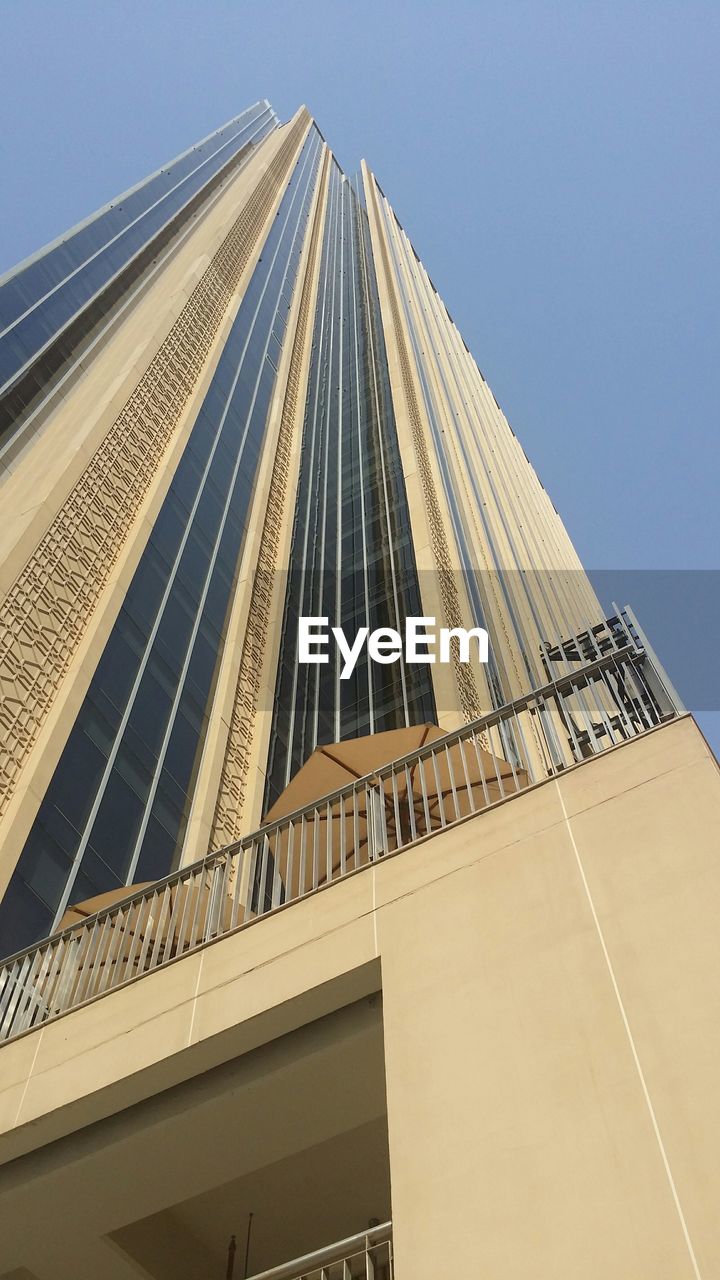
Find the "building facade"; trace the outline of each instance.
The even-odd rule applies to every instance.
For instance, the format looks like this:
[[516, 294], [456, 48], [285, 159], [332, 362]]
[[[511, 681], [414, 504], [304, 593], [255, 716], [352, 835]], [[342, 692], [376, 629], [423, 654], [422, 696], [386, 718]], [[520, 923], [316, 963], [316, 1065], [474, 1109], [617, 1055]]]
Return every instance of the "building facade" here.
[[[376, 182], [367, 170], [357, 185], [346, 179], [307, 114], [280, 128], [268, 103], [260, 103], [19, 268], [1, 284], [4, 424], [6, 548], [12, 566], [30, 553], [4, 600], [3, 625], [23, 627], [7, 668], [26, 694], [4, 700], [6, 743], [2, 931], [9, 952], [53, 932], [70, 904], [119, 887], [156, 879], [254, 826], [318, 744], [434, 721], [452, 728], [545, 682], [540, 643], [571, 636], [602, 615], [558, 516]], [[326, 667], [298, 664], [298, 619], [320, 615], [354, 635], [360, 626], [403, 628], [406, 616], [434, 616], [440, 625], [486, 626], [491, 639], [488, 667], [383, 666], [363, 657], [348, 681], [341, 681], [337, 658]], [[121, 336], [134, 357], [133, 335], [161, 296], [167, 308], [175, 270], [177, 318], [119, 411], [94, 399], [93, 437], [87, 408], [93, 381], [118, 380]], [[39, 561], [53, 597], [51, 615], [28, 616], [23, 580]], [[41, 487], [60, 434], [65, 452], [30, 531], [27, 520], [28, 489]], [[242, 193], [265, 200], [239, 251]], [[127, 433], [133, 420], [144, 465], [137, 472]], [[187, 299], [186, 274], [212, 258]], [[102, 637], [91, 657], [84, 651], [90, 629]], [[262, 618], [265, 592], [276, 624]], [[37, 657], [46, 694], [40, 706]]]
[[[0, 280], [0, 491], [2, 495], [0, 831], [0, 1059], [12, 1067], [6, 1098], [7, 1220], [28, 1225], [41, 1177], [66, 1208], [95, 1188], [79, 1259], [63, 1226], [55, 1253], [11, 1230], [7, 1277], [220, 1275], [247, 1274], [406, 1277], [457, 1275], [710, 1276], [720, 1245], [699, 1174], [712, 1164], [694, 1097], [709, 1098], [707, 1065], [689, 1045], [685, 1091], [673, 1092], [672, 1029], [710, 1010], [718, 960], [702, 927], [694, 958], [678, 957], [675, 984], [662, 983], [662, 940], [672, 928], [667, 893], [683, 879], [678, 837], [693, 813], [697, 873], [717, 876], [708, 817], [719, 801], [715, 765], [628, 609], [605, 616], [559, 516], [372, 172], [346, 177], [305, 108], [282, 125], [267, 101], [257, 104]], [[447, 662], [373, 661], [364, 649], [347, 680], [336, 648], [323, 665], [300, 662], [300, 618], [322, 618], [346, 633], [402, 628], [416, 617], [489, 635], [488, 662], [468, 662], [454, 643]], [[59, 1043], [75, 1028], [89, 1055], [85, 1081]], [[141, 1193], [129, 1173], [138, 1160], [155, 1178]], [[238, 1098], [238, 1145], [222, 1144]], [[600, 854], [613, 848], [636, 858], [610, 867]], [[645, 874], [653, 920], [634, 890]], [[642, 938], [645, 955], [635, 967], [626, 947]], [[689, 891], [685, 931], [702, 902]], [[167, 1041], [141, 1031], [155, 1017]], [[610, 841], [613, 822], [634, 836]], [[615, 911], [628, 902], [623, 935]], [[112, 1030], [98, 1030], [112, 1004]]]

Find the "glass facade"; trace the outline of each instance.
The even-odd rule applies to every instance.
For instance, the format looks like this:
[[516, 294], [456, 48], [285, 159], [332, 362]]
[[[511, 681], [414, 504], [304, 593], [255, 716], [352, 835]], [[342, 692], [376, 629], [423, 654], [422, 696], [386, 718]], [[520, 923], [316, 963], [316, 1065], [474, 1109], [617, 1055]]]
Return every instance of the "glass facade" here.
[[[133, 260], [168, 228], [177, 224], [215, 178], [253, 144], [259, 143], [275, 126], [275, 116], [268, 103], [258, 103], [43, 251], [11, 272], [0, 284], [0, 400], [6, 396], [31, 365], [81, 311], [85, 310]], [[0, 438], [13, 424], [0, 419]]]
[[[578, 627], [578, 602], [564, 597], [560, 576], [551, 569], [561, 558], [552, 561], [536, 511], [528, 510], [524, 480], [530, 465], [511, 431], [495, 433], [488, 426], [488, 400], [499, 415], [498, 407], [409, 240], [384, 197], [377, 204], [397, 283], [403, 317], [422, 392], [423, 402], [469, 600], [476, 624], [488, 628], [491, 638], [488, 681], [494, 704], [500, 706], [514, 695], [508, 674], [511, 656], [507, 643], [494, 633], [488, 592], [500, 593], [502, 611], [515, 640], [522, 686], [536, 687], [547, 677], [538, 662], [538, 638], [559, 628], [568, 635]], [[449, 406], [461, 406], [469, 429], [448, 431], [447, 415]], [[479, 525], [488, 556], [483, 568], [471, 525]], [[487, 565], [501, 566], [504, 571], [490, 575]], [[515, 449], [516, 459], [512, 458], [508, 435]], [[518, 450], [521, 455], [519, 471], [516, 464]], [[480, 390], [486, 404], [477, 399]], [[464, 490], [471, 501], [462, 500]]]
[[331, 647], [328, 665], [297, 664], [298, 617], [323, 616], [353, 639], [359, 627], [404, 629], [405, 616], [422, 614], [403, 475], [389, 385], [387, 362], [366, 213], [351, 184], [334, 163], [330, 176], [296, 506], [271, 739], [266, 802], [268, 808], [316, 745], [436, 719], [428, 667], [369, 663], [366, 649], [349, 680], [341, 680], [338, 655]]
[[[453, 483], [450, 460], [444, 443], [442, 427], [424, 359], [423, 335], [418, 331], [417, 300], [410, 297], [405, 288], [399, 287], [400, 300], [422, 391], [424, 405], [438, 462], [444, 491], [452, 521], [466, 588], [473, 612], [474, 625], [487, 627], [487, 617], [482, 588], [482, 575], [478, 573], [466, 527], [466, 516], [458, 499], [458, 492]], [[501, 706], [508, 698], [494, 646], [491, 650], [487, 669], [489, 685], [495, 705]], [[392, 216], [382, 200], [379, 207], [386, 224], [386, 236], [397, 280], [402, 281], [403, 277], [399, 271], [399, 253], [388, 224]], [[444, 371], [438, 366], [439, 378], [445, 378]]]
[[88, 691], [0, 907], [0, 929], [5, 953], [48, 933], [68, 904], [113, 888], [162, 876], [176, 865], [189, 813], [241, 554], [272, 394], [318, 172], [322, 141], [313, 126], [297, 162], [168, 491]]
[[[364, 193], [342, 173], [305, 109], [268, 144], [278, 120], [268, 102], [260, 102], [0, 281], [0, 459], [0, 487], [7, 506], [8, 547], [24, 565], [7, 594], [0, 668], [7, 742], [0, 745], [0, 870], [11, 877], [0, 907], [0, 953], [6, 955], [52, 933], [70, 905], [157, 878], [243, 836], [260, 821], [317, 746], [421, 724], [467, 720], [547, 681], [547, 638], [576, 633], [578, 620], [600, 617], [568, 535], [390, 206], [370, 174], [364, 172]], [[120, 602], [120, 578], [97, 601], [105, 647], [74, 698], [66, 693], [97, 624], [70, 592], [78, 560], [90, 578], [99, 563], [87, 495], [114, 485], [114, 471], [99, 450], [81, 472], [59, 452], [52, 493], [40, 495], [30, 532], [26, 516], [42, 450], [52, 445], [56, 393], [62, 384], [64, 425], [90, 386], [69, 377], [79, 359], [90, 368], [95, 348], [112, 351], [114, 318], [121, 314], [143, 334], [152, 299], [142, 287], [188, 239], [201, 262], [215, 253], [214, 220], [199, 216], [228, 177], [223, 206], [234, 243], [268, 214], [269, 224], [240, 302], [222, 318], [222, 346], [201, 391], [186, 374], [188, 416], [156, 516], [148, 523], [118, 521], [119, 565], [137, 565]], [[422, 661], [374, 661], [363, 642], [348, 679], [333, 627], [352, 645], [360, 630], [405, 632], [406, 619], [438, 613], [437, 626], [486, 627], [490, 643], [488, 665], [470, 672], [455, 659], [447, 671]], [[327, 663], [299, 662], [300, 618], [325, 618]], [[504, 720], [498, 733], [507, 762], [523, 756], [512, 725]], [[231, 182], [253, 153], [257, 184]], [[148, 443], [147, 475], [170, 463]], [[257, 881], [256, 909], [270, 889]], [[41, 420], [49, 429], [33, 440], [34, 423]]]

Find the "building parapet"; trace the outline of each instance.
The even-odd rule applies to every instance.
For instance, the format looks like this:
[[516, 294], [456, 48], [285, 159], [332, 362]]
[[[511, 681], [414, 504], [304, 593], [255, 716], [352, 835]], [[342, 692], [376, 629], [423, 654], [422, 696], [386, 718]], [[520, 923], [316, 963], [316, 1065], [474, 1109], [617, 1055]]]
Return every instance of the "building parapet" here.
[[547, 648], [547, 671], [562, 668], [548, 683], [474, 721], [262, 827], [242, 839], [160, 880], [137, 888], [120, 899], [10, 958], [0, 968], [0, 1040], [9, 1040], [254, 922], [451, 826], [509, 800], [524, 791], [684, 714], [684, 708], [628, 608], [617, 611], [595, 638], [584, 635]]

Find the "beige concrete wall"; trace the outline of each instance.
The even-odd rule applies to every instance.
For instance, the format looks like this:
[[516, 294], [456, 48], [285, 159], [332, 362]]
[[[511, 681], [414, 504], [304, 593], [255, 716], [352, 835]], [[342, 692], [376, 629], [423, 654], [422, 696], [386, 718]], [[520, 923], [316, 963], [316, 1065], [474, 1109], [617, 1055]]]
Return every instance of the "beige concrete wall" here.
[[[282, 1260], [270, 1235], [293, 1257], [315, 1245], [307, 1228], [333, 1232], [324, 1215], [335, 1199], [338, 1177], [325, 1195], [323, 1186], [328, 1144], [341, 1150], [352, 1167], [353, 1130], [383, 1127], [382, 1025], [378, 1001], [363, 1000], [272, 1037], [261, 1047], [223, 1065], [192, 1085], [167, 1090], [124, 1117], [120, 1130], [112, 1119], [20, 1162], [0, 1186], [4, 1193], [0, 1266], [21, 1261], [43, 1280], [101, 1280], [138, 1274], [160, 1280], [209, 1280], [225, 1274], [223, 1254], [232, 1228], [244, 1242], [247, 1205], [257, 1215], [252, 1254], [256, 1268]], [[274, 1231], [270, 1207], [272, 1190], [294, 1189], [290, 1165], [303, 1167], [311, 1187], [317, 1187], [304, 1215], [297, 1204], [276, 1203]], [[10, 1210], [18, 1221], [32, 1221], [40, 1197], [43, 1201], [42, 1229], [24, 1235], [6, 1230]], [[323, 1107], [316, 1107], [318, 1077], [323, 1080]], [[204, 1268], [198, 1255], [201, 1241], [206, 1246]], [[385, 1176], [384, 1209], [390, 1199]]]
[[[380, 916], [391, 1162], [398, 1276], [566, 1277], [669, 1280], [720, 1275], [720, 1231], [716, 1211], [720, 1180], [720, 1127], [715, 1068], [720, 1050], [720, 948], [714, 921], [720, 901], [720, 775], [692, 722], [685, 720], [580, 768], [466, 827], [456, 849], [423, 884], [418, 859], [401, 859], [392, 908]], [[433, 841], [423, 847], [429, 864]]]
[[[122, 1136], [142, 1123], [136, 1105], [371, 991], [382, 979], [388, 1127], [398, 1280], [493, 1276], [493, 1280], [679, 1280], [720, 1275], [720, 772], [696, 726], [685, 717], [549, 781], [0, 1049], [0, 1160], [35, 1151], [37, 1161], [53, 1140], [94, 1142], [95, 1126], [113, 1114], [119, 1188], [137, 1175]], [[35, 1166], [21, 1158], [0, 1177], [0, 1229], [12, 1243], [12, 1266], [30, 1265], [21, 1249], [28, 1201], [16, 1190]], [[120, 1211], [106, 1213], [104, 1231], [127, 1226]]]

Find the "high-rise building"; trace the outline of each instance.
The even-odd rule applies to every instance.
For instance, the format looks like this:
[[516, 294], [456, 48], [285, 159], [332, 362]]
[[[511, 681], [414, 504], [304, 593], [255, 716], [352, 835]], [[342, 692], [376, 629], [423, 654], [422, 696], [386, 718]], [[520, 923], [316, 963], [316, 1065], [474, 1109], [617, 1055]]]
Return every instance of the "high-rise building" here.
[[345, 176], [305, 108], [283, 126], [266, 100], [255, 105], [0, 280], [0, 488], [3, 514], [0, 643], [0, 1038], [0, 1158], [10, 1161], [1, 1188], [0, 1280], [224, 1276], [410, 1276], [709, 1277], [720, 1263], [720, 1237], [712, 1207], [720, 1170], [711, 1065], [720, 1034], [711, 1024], [719, 967], [705, 891], [719, 873], [712, 834], [720, 797], [714, 762], [628, 607], [604, 614], [558, 515], [374, 175]]

